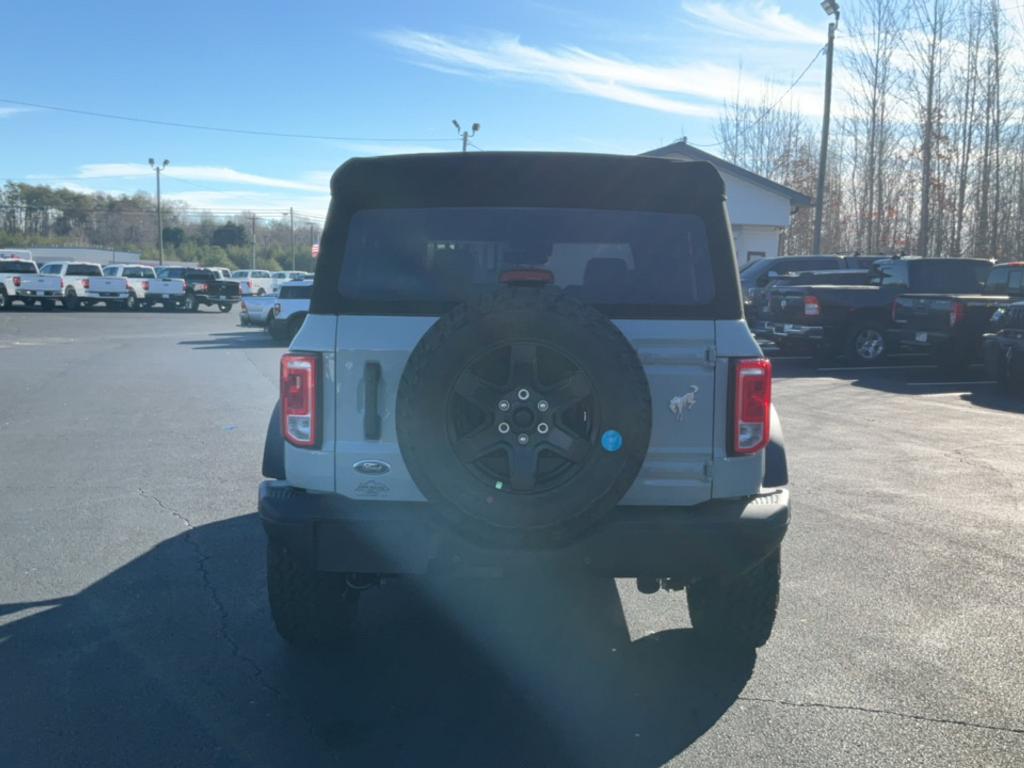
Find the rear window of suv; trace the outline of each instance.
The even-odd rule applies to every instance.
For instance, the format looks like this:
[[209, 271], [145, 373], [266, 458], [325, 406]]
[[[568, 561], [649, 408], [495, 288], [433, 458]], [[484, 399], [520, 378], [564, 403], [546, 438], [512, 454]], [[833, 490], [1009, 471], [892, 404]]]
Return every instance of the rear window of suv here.
[[690, 214], [637, 211], [555, 208], [467, 207], [412, 209], [373, 209], [356, 212], [351, 220], [338, 283], [341, 296], [356, 303], [379, 305], [382, 311], [439, 311], [499, 285], [506, 274], [522, 270], [547, 270], [555, 284], [570, 295], [621, 316], [671, 314], [674, 308], [707, 306], [715, 301], [715, 284], [707, 233], [702, 218]]

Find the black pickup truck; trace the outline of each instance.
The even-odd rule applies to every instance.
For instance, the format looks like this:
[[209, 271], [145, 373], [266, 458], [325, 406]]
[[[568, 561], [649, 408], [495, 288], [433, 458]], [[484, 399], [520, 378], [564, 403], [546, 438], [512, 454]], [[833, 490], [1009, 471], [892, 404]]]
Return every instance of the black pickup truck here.
[[998, 382], [1000, 386], [1017, 394], [1024, 395], [1024, 301], [1019, 301], [998, 309], [991, 320], [990, 331], [983, 336], [982, 345], [982, 355], [987, 374]]
[[842, 269], [815, 271], [796, 272], [775, 277], [765, 286], [755, 286], [745, 294], [745, 313], [748, 325], [756, 335], [761, 335], [766, 326], [765, 317], [770, 308], [768, 304], [771, 291], [781, 287], [807, 285], [867, 285], [873, 273], [868, 268], [863, 269]]
[[157, 270], [158, 275], [163, 278], [180, 278], [185, 280], [185, 296], [181, 307], [187, 311], [197, 311], [200, 306], [217, 306], [221, 312], [229, 312], [233, 304], [238, 303], [241, 299], [238, 281], [220, 279], [212, 270], [192, 267], [164, 267]]
[[933, 353], [938, 364], [948, 368], [963, 368], [980, 359], [983, 334], [990, 329], [990, 321], [995, 311], [1015, 299], [1024, 298], [1024, 262], [1013, 262], [994, 265], [980, 289], [957, 292], [914, 292], [902, 294], [892, 304], [893, 339], [902, 348]]
[[979, 290], [992, 266], [991, 262], [978, 259], [934, 259], [906, 257], [881, 260], [874, 263], [869, 285], [816, 285], [780, 287], [769, 292], [761, 335], [783, 346], [793, 347], [800, 346], [822, 358], [843, 353], [852, 364], [868, 364], [880, 361], [891, 350], [892, 302], [899, 295], [910, 292], [963, 292]]

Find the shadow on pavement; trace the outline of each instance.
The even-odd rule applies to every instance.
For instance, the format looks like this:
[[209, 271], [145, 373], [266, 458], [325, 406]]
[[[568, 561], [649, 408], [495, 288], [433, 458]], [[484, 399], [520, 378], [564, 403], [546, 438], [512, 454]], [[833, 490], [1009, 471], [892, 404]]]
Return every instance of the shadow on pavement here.
[[291, 652], [273, 632], [264, 598], [263, 533], [253, 515], [194, 528], [163, 543], [75, 595], [56, 601], [0, 607], [10, 614], [0, 629], [0, 711], [5, 713], [0, 738], [0, 764], [24, 766], [80, 765], [127, 766], [213, 765], [480, 766], [659, 766], [687, 748], [731, 706], [752, 674], [754, 653], [718, 658], [700, 650], [688, 629], [659, 632], [631, 642], [613, 581], [592, 579], [576, 582], [398, 582], [363, 597], [360, 631], [350, 645], [320, 659]]
[[794, 358], [773, 360], [773, 377], [778, 380], [816, 378], [830, 378], [849, 382], [855, 386], [894, 394], [913, 395], [947, 395], [979, 407], [1015, 413], [1024, 412], [1024, 400], [1000, 389], [994, 381], [989, 380], [982, 366], [978, 363], [965, 370], [950, 372], [928, 362], [927, 356], [892, 356], [879, 366], [853, 367], [839, 362], [821, 366], [814, 365], [810, 359]]
[[244, 348], [284, 347], [286, 344], [276, 341], [262, 328], [252, 327], [231, 332], [213, 333], [198, 339], [188, 339], [177, 342], [181, 345], [190, 346], [197, 350], [210, 350]]

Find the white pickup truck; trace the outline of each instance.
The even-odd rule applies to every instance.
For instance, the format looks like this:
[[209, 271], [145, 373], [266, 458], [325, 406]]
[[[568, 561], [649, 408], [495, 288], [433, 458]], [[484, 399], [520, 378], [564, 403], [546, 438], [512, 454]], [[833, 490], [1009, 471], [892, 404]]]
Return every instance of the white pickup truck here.
[[296, 280], [312, 279], [313, 275], [311, 273], [300, 271], [280, 271], [271, 273], [272, 285], [272, 293], [277, 294], [283, 284]]
[[64, 308], [70, 310], [87, 307], [101, 302], [111, 309], [124, 309], [127, 305], [130, 293], [126, 279], [121, 277], [104, 277], [100, 264], [87, 262], [49, 262], [40, 269], [40, 274], [58, 275], [61, 279], [62, 303]]
[[266, 328], [268, 324], [277, 297], [272, 295], [258, 296], [249, 295], [242, 298], [240, 308], [240, 322], [242, 326], [256, 326]]
[[43, 309], [49, 310], [54, 308], [55, 300], [61, 298], [61, 285], [60, 278], [49, 275], [39, 275], [36, 263], [29, 258], [22, 258], [20, 254], [0, 251], [0, 310], [8, 309], [13, 301], [19, 301], [28, 306], [41, 305]]
[[270, 272], [265, 270], [238, 270], [231, 273], [231, 280], [238, 282], [241, 296], [254, 295], [260, 296], [274, 293], [274, 282]]
[[267, 329], [273, 338], [279, 341], [290, 342], [299, 331], [309, 311], [313, 282], [310, 278], [282, 284], [277, 300], [274, 304], [267, 322]]
[[185, 295], [185, 283], [183, 279], [161, 278], [157, 276], [154, 268], [145, 265], [131, 264], [113, 264], [102, 268], [105, 276], [126, 278], [130, 293], [127, 305], [128, 309], [140, 309], [160, 304], [166, 311], [183, 305]]

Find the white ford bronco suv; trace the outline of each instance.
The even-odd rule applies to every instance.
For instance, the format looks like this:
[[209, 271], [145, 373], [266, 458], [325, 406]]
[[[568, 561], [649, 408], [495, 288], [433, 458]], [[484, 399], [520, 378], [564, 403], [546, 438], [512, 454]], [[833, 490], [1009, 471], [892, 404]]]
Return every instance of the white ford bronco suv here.
[[309, 314], [281, 361], [281, 398], [268, 428], [258, 509], [268, 537], [268, 593], [273, 620], [284, 639], [300, 647], [327, 647], [350, 634], [364, 589], [396, 576], [573, 569], [604, 577], [634, 578], [641, 592], [686, 589], [692, 627], [714, 646], [758, 647], [771, 635], [779, 596], [780, 548], [789, 520], [788, 475], [780, 425], [771, 402], [771, 368], [745, 324], [722, 179], [711, 165], [640, 157], [543, 153], [476, 153], [402, 156], [350, 160], [335, 173]]

